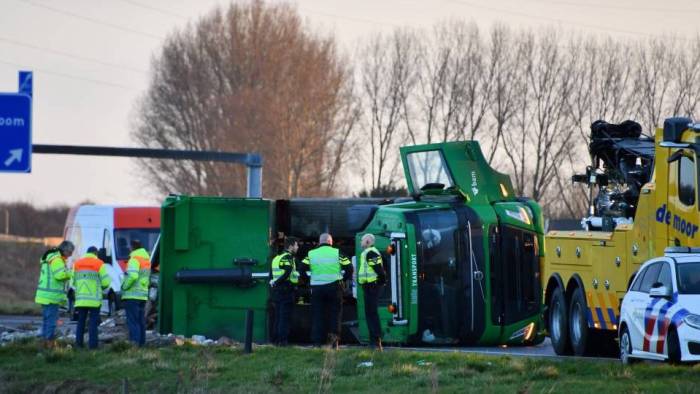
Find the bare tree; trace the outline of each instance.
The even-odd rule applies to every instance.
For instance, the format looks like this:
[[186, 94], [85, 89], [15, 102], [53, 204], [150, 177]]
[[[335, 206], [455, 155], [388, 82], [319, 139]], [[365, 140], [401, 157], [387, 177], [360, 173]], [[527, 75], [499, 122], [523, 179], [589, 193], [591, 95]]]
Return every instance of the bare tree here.
[[637, 43], [635, 60], [637, 64], [634, 73], [633, 91], [637, 95], [631, 99], [636, 101], [635, 110], [637, 117], [647, 130], [652, 131], [661, 124], [662, 112], [666, 109], [669, 91], [673, 77], [670, 65], [677, 61], [677, 51], [673, 40], [651, 39], [649, 41]]
[[371, 181], [371, 189], [380, 189], [382, 185], [391, 183], [391, 172], [396, 169], [397, 163], [394, 149], [396, 148], [395, 139], [401, 131], [406, 102], [414, 83], [416, 44], [413, 34], [408, 31], [398, 30], [389, 37], [377, 35], [362, 50], [362, 63], [360, 68], [363, 103], [367, 126], [370, 132], [369, 146]]
[[[274, 198], [304, 195], [324, 195], [330, 192], [349, 154], [347, 140], [355, 128], [357, 115], [348, 85], [351, 75], [345, 59], [337, 53], [334, 39], [311, 33], [304, 25], [294, 8], [284, 5], [267, 5], [259, 0], [243, 4], [232, 4], [225, 10], [218, 8], [192, 25], [171, 35], [154, 61], [150, 86], [138, 109], [138, 118], [133, 134], [135, 140], [147, 147], [202, 150], [260, 152], [265, 156], [263, 194]], [[143, 162], [149, 182], [157, 191], [217, 195], [241, 195], [245, 189], [245, 173], [241, 167], [209, 162], [171, 162], [148, 160]]]

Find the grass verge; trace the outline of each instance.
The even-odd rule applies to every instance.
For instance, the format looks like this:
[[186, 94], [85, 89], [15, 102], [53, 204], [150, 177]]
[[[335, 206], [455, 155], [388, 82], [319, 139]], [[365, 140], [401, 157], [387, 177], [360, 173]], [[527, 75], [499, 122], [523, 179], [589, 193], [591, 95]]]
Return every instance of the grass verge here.
[[[700, 383], [700, 366], [673, 366], [661, 364], [644, 364], [624, 367], [615, 362], [563, 361], [486, 356], [458, 353], [429, 353], [388, 351], [381, 354], [359, 349], [344, 349], [338, 352], [319, 349], [258, 347], [252, 355], [244, 355], [240, 349], [191, 346], [137, 349], [122, 343], [114, 344], [96, 351], [78, 351], [65, 348], [43, 352], [35, 341], [29, 341], [0, 348], [0, 392], [239, 392], [244, 393], [295, 392], [381, 392], [386, 393], [457, 392], [501, 392], [505, 393], [550, 392], [694, 392]], [[368, 361], [374, 363], [371, 367], [359, 365]]]

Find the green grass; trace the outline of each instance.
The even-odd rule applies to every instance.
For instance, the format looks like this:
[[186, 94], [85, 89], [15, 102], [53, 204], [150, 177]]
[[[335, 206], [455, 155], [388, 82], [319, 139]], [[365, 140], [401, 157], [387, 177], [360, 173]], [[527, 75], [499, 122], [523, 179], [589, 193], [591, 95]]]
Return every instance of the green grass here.
[[0, 304], [0, 315], [41, 315], [41, 306], [37, 304], [32, 301], [12, 301], [6, 303]]
[[[673, 366], [661, 364], [645, 364], [623, 367], [616, 362], [576, 361], [559, 362], [548, 360], [485, 356], [456, 353], [429, 353], [388, 351], [381, 354], [359, 349], [343, 349], [338, 352], [316, 349], [258, 347], [252, 355], [246, 355], [236, 348], [212, 348], [191, 346], [137, 349], [122, 343], [114, 344], [94, 352], [65, 349], [42, 351], [36, 342], [28, 341], [0, 348], [0, 392], [219, 392], [267, 393], [272, 392], [380, 392], [384, 393], [465, 392], [534, 392], [621, 392], [694, 392], [700, 382], [700, 366]], [[357, 367], [363, 361], [372, 361], [375, 366], [368, 368]]]

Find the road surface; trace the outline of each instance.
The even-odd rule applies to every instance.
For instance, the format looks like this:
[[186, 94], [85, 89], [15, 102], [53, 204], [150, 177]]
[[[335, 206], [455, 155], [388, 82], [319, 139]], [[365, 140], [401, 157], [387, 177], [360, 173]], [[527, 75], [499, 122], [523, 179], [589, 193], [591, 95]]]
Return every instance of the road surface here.
[[[384, 346], [387, 351], [414, 351], [437, 352], [447, 352], [470, 353], [500, 356], [531, 357], [558, 359], [578, 359], [597, 360], [614, 361], [614, 358], [585, 357], [564, 357], [556, 355], [551, 347], [549, 338], [546, 338], [544, 342], [538, 345], [521, 347], [455, 347], [406, 347]], [[29, 327], [38, 328], [41, 324], [41, 316], [36, 316], [0, 315], [0, 332], [5, 327], [17, 329], [17, 328], [26, 329]], [[75, 324], [65, 317], [62, 317], [63, 324]]]

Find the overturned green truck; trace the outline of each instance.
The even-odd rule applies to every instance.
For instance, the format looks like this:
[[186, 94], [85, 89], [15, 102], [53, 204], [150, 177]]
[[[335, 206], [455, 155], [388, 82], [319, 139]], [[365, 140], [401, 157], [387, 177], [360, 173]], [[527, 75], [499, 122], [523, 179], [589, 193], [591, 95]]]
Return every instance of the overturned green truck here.
[[[162, 333], [243, 339], [246, 310], [254, 310], [254, 341], [268, 341], [271, 324], [269, 296], [270, 261], [279, 250], [284, 234], [301, 239], [300, 258], [315, 245], [321, 232], [331, 232], [336, 246], [348, 256], [359, 256], [361, 235], [372, 233], [382, 254], [388, 279], [378, 303], [384, 342], [401, 344], [464, 345], [528, 344], [541, 341], [543, 329], [540, 275], [543, 246], [543, 221], [540, 207], [533, 201], [515, 196], [510, 179], [487, 165], [477, 141], [466, 141], [403, 147], [400, 151], [410, 197], [393, 199], [302, 199], [278, 200], [177, 196], [168, 196], [162, 207], [162, 226], [159, 255], [160, 269], [158, 330]], [[348, 282], [343, 311], [343, 336], [345, 341], [367, 342], [368, 334], [364, 318], [362, 289]], [[311, 324], [309, 286], [301, 284], [292, 321], [291, 337], [300, 342], [308, 341]]]

